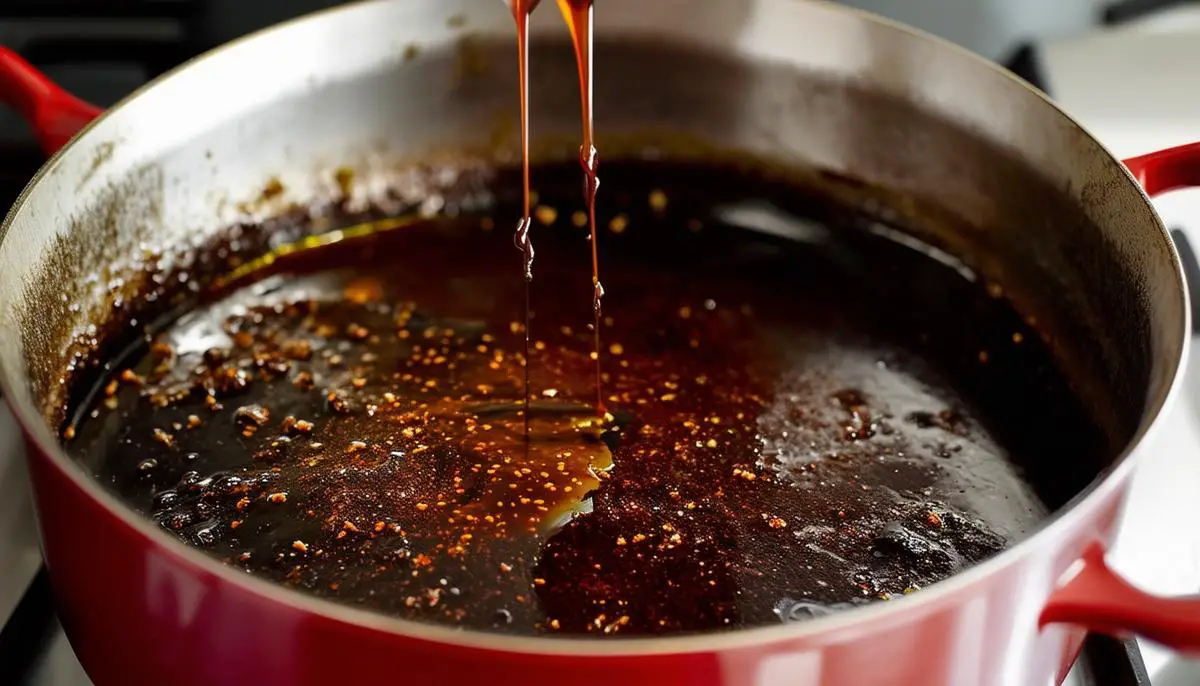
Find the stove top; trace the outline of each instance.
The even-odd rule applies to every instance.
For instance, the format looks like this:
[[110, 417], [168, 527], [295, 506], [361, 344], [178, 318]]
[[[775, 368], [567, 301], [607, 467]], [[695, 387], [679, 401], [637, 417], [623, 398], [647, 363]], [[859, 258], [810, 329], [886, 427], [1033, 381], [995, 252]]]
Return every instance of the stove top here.
[[[343, 0], [109, 0], [0, 0], [0, 44], [12, 47], [74, 93], [98, 105], [108, 107], [151, 78], [202, 51], [251, 30]], [[1106, 20], [1132, 22], [1118, 29], [1090, 33], [1078, 41], [1033, 42], [1014, 51], [1007, 65], [1053, 94], [1121, 156], [1200, 138], [1200, 94], [1177, 87], [1191, 66], [1200, 63], [1200, 8], [1184, 9], [1167, 21], [1158, 10], [1179, 3], [1168, 0], [1125, 0], [1107, 8]], [[19, 435], [8, 411], [0, 404], [0, 561], [0, 684], [19, 686], [89, 686], [59, 624], [37, 547]], [[1200, 487], [1200, 462], [1181, 459], [1200, 448], [1200, 392], [1184, 393], [1160, 440], [1163, 448], [1138, 478], [1126, 516], [1123, 548], [1115, 551], [1113, 563], [1134, 581], [1158, 593], [1194, 593], [1200, 586], [1200, 531], [1181, 537], [1159, 523], [1200, 521], [1200, 502], [1193, 496]], [[1200, 664], [1175, 660], [1156, 646], [1092, 637], [1067, 686], [1177, 686], [1200, 684]], [[23, 122], [0, 110], [0, 211], [8, 207], [44, 160]], [[1166, 219], [1183, 227], [1180, 241], [1200, 246], [1200, 191], [1156, 203]], [[1133, 61], [1126, 52], [1137, 48], [1162, 60], [1122, 79], [1113, 75]], [[1136, 84], [1139, 109], [1130, 109], [1131, 99], [1113, 83]], [[1188, 369], [1189, 388], [1200, 389], [1200, 358]], [[1171, 79], [1147, 79], [1145, 75], [1169, 73], [1168, 66], [1184, 71]], [[1188, 36], [1163, 38], [1164, 22], [1173, 32], [1189, 31]], [[1163, 53], [1168, 41], [1188, 59]], [[1162, 127], [1164, 117], [1181, 126]]]

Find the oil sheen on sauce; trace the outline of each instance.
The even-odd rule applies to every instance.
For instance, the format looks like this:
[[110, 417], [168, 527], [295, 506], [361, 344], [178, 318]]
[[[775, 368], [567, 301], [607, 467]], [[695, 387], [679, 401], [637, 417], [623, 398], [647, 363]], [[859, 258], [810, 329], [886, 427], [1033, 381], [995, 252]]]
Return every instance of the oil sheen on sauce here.
[[[511, 276], [511, 233], [491, 228], [525, 214], [521, 168], [467, 172], [443, 193], [447, 208], [472, 208], [440, 218], [323, 217], [348, 229], [241, 269], [238, 279], [148, 333], [85, 385], [68, 448], [123, 500], [178, 538], [237, 568], [302, 592], [416, 621], [509, 634], [646, 635], [706, 632], [797, 621], [920, 589], [998, 552], [1083, 487], [1111, 452], [1039, 336], [1001, 295], [909, 241], [894, 241], [879, 220], [833, 204], [822, 193], [744, 166], [690, 165], [609, 159], [605, 172], [622, 183], [596, 206], [611, 291], [601, 325], [607, 349], [603, 399], [613, 419], [600, 423], [594, 411], [594, 337], [566, 297], [540, 302], [527, 365], [519, 312], [527, 283]], [[573, 162], [531, 169], [542, 206], [538, 285], [550, 293], [569, 292], [591, 260], [582, 252], [578, 166]], [[199, 262], [223, 265], [238, 253], [228, 243], [212, 245]], [[260, 228], [264, 235], [293, 235], [298, 217]]]

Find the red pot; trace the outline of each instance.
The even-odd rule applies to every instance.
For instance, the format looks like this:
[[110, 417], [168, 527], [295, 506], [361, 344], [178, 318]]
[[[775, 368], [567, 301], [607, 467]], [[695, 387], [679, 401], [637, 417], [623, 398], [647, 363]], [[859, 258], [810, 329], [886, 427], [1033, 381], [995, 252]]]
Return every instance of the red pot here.
[[[1200, 600], [1155, 598], [1127, 585], [1103, 563], [1132, 476], [1157, 419], [1176, 392], [1187, 348], [1188, 314], [1182, 271], [1168, 236], [1134, 178], [1153, 194], [1200, 182], [1200, 145], [1128, 160], [1130, 173], [1049, 101], [1013, 77], [947, 44], [857, 12], [790, 0], [688, 5], [685, 0], [609, 0], [599, 10], [597, 34], [630, 40], [615, 53], [600, 46], [600, 128], [615, 140], [656, 127], [817, 166], [938, 201], [998, 236], [996, 258], [1071, 287], [1045, 296], [1050, 316], [1090, 316], [1096, 354], [1078, 363], [1112, 371], [1112, 383], [1140, 405], [1135, 436], [1119, 460], [1033, 535], [995, 558], [909, 597], [798, 625], [697, 637], [593, 642], [502, 637], [413, 624], [317, 600], [239, 573], [181, 544], [121, 504], [60, 449], [53, 430], [73, 341], [139, 285], [103, 283], [149, 260], [166, 260], [236, 218], [236, 206], [277, 175], [289, 190], [279, 203], [319, 198], [338, 165], [356, 166], [365, 188], [391, 180], [388, 161], [426, 152], [431, 141], [464, 149], [487, 140], [491, 111], [517, 91], [509, 67], [462, 71], [463, 58], [490, 54], [491, 39], [511, 41], [511, 20], [501, 7], [455, 0], [399, 0], [360, 4], [320, 14], [239, 41], [159, 79], [69, 139], [99, 112], [56, 88], [9, 51], [0, 49], [0, 96], [27, 117], [52, 157], [0, 226], [0, 382], [26, 433], [45, 556], [66, 631], [89, 676], [100, 686], [159, 684], [475, 683], [503, 684], [856, 685], [1026, 686], [1065, 677], [1086, 631], [1137, 634], [1184, 651], [1200, 652]], [[545, 60], [535, 67], [533, 118], [542, 131], [576, 131], [572, 65]], [[545, 11], [532, 29], [535, 43], [556, 28]], [[449, 18], [461, 12], [474, 39], [464, 44]], [[603, 104], [621, 99], [628, 105], [606, 115]], [[1057, 222], [1071, 212], [1087, 224]], [[252, 210], [266, 216], [282, 204]]]

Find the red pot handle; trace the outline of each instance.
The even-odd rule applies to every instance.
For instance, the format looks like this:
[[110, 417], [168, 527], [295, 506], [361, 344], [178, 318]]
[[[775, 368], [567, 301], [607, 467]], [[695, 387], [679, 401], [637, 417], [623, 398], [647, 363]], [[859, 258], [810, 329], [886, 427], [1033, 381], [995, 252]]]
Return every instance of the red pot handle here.
[[1183, 188], [1200, 186], [1200, 141], [1144, 155], [1127, 160], [1124, 163], [1150, 196], [1154, 196]]
[[1118, 636], [1132, 634], [1144, 637], [1183, 653], [1200, 655], [1200, 597], [1164, 598], [1151, 595], [1136, 589], [1110, 569], [1105, 562], [1103, 547], [1094, 544], [1082, 557], [1072, 576], [1053, 594], [1040, 615], [1039, 626], [1058, 623], [1075, 625], [1099, 633]]
[[74, 135], [101, 113], [101, 109], [89, 104], [70, 94], [58, 86], [10, 49], [0, 46], [0, 102], [13, 107], [31, 126], [42, 148], [48, 155], [54, 153], [72, 139]]
[[[1039, 619], [1040, 626], [1060, 623], [1073, 625], [1109, 635], [1136, 634], [1184, 653], [1200, 655], [1200, 597], [1164, 598], [1146, 593], [1132, 586], [1107, 566], [1103, 547], [1097, 544], [1087, 550], [1070, 576], [1051, 597], [1043, 609]], [[1200, 141], [1132, 158], [1124, 163], [1148, 194], [1153, 196], [1188, 187], [1200, 187]]]

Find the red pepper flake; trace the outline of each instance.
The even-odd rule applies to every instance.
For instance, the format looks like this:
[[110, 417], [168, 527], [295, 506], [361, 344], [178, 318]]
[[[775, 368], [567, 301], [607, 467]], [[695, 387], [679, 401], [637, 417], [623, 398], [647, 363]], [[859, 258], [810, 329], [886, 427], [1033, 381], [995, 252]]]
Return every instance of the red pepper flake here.
[[242, 520], [233, 520], [230, 524], [230, 528], [234, 530], [235, 530], [241, 526], [242, 522]]
[[70, 424], [65, 427], [62, 433], [64, 440], [69, 441], [74, 440], [76, 433], [76, 428], [74, 424]]
[[929, 511], [926, 517], [926, 521], [929, 526], [936, 528], [942, 528], [943, 522], [939, 514], [934, 511]]
[[193, 429], [198, 427], [201, 425], [202, 421], [200, 417], [194, 414], [192, 414], [187, 417], [187, 423], [186, 425], [188, 429]]
[[312, 347], [310, 342], [306, 339], [291, 339], [283, 342], [280, 347], [280, 351], [286, 358], [297, 361], [305, 361], [311, 359], [312, 355]]
[[168, 447], [172, 447], [174, 444], [174, 437], [169, 433], [158, 428], [155, 428], [153, 432], [154, 439], [159, 442]]
[[312, 374], [306, 370], [298, 373], [293, 383], [296, 388], [303, 390], [311, 390], [315, 385], [315, 380]]
[[787, 527], [787, 522], [783, 518], [763, 513], [761, 516], [766, 523], [773, 529], [782, 529]]
[[249, 371], [238, 366], [230, 364], [221, 366], [213, 372], [214, 389], [221, 394], [228, 395], [242, 391], [250, 385], [252, 378]]
[[383, 288], [381, 283], [376, 279], [368, 277], [360, 277], [347, 284], [343, 290], [343, 297], [352, 303], [362, 305], [371, 302], [377, 301], [383, 297]]
[[159, 341], [154, 343], [150, 348], [150, 352], [153, 356], [161, 358], [172, 358], [175, 354], [174, 349], [167, 343]]
[[356, 533], [360, 531], [358, 527], [352, 522], [346, 519], [343, 524], [343, 529], [347, 531], [354, 532]]
[[513, 568], [510, 564], [502, 562], [499, 566], [501, 571], [505, 573], [511, 572]]
[[143, 379], [131, 369], [124, 369], [118, 377], [119, 381], [126, 384], [136, 386], [141, 386], [143, 383]]
[[757, 476], [754, 472], [748, 470], [744, 470], [740, 468], [735, 468], [733, 471], [733, 476], [749, 481], [753, 481], [756, 480]]
[[219, 403], [214, 395], [207, 395], [205, 398], [205, 403], [208, 408], [213, 412], [218, 412], [223, 409], [223, 405]]
[[259, 405], [246, 405], [238, 408], [235, 413], [235, 420], [245, 429], [255, 429], [264, 425], [270, 420], [270, 410]]
[[311, 433], [314, 427], [313, 423], [303, 420], [298, 420], [293, 416], [289, 415], [281, 422], [281, 430], [286, 435], [292, 436]]
[[251, 502], [250, 498], [246, 497], [243, 497], [238, 500], [236, 504], [236, 508], [240, 511], [244, 511], [248, 507]]
[[337, 391], [331, 391], [327, 393], [326, 398], [330, 408], [335, 412], [342, 414], [348, 414], [350, 410], [349, 404], [342, 394]]
[[267, 498], [269, 502], [278, 504], [287, 502], [287, 492], [277, 492], [270, 494]]
[[297, 540], [292, 543], [292, 548], [297, 551], [301, 553], [308, 553], [308, 545], [301, 540]]
[[357, 324], [353, 323], [347, 326], [346, 334], [350, 339], [358, 341], [364, 340], [370, 336], [370, 332], [367, 328]]
[[206, 350], [203, 354], [203, 358], [206, 364], [212, 367], [217, 367], [228, 359], [229, 355], [228, 351], [222, 348], [213, 347]]
[[368, 445], [366, 442], [355, 440], [356, 441], [351, 441], [347, 449], [347, 453], [354, 454], [366, 449]]
[[119, 383], [116, 379], [112, 379], [106, 386], [104, 390], [106, 397], [113, 397], [117, 392], [119, 388]]

